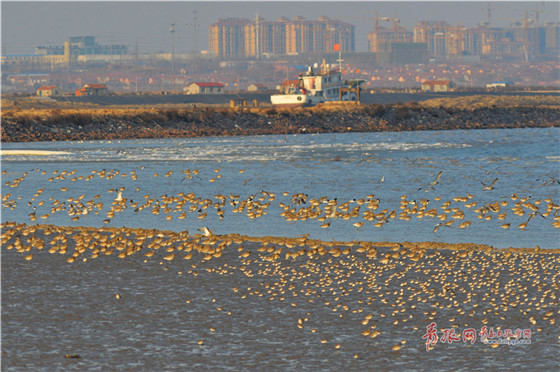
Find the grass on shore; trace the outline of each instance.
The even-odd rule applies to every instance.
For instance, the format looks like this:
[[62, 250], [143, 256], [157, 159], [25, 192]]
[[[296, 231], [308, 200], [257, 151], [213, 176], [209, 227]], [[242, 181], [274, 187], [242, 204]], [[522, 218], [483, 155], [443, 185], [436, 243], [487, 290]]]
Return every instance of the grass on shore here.
[[17, 100], [18, 104], [14, 106], [14, 100], [9, 98], [2, 98], [2, 118], [45, 120], [50, 120], [68, 119], [81, 121], [90, 120], [95, 117], [109, 116], [118, 118], [141, 117], [147, 119], [174, 120], [183, 118], [189, 120], [202, 121], [215, 114], [231, 117], [241, 114], [248, 114], [264, 116], [278, 115], [287, 116], [302, 114], [310, 114], [321, 115], [336, 112], [348, 112], [365, 113], [369, 115], [379, 115], [388, 107], [399, 107], [403, 109], [418, 111], [422, 109], [442, 109], [465, 110], [514, 107], [545, 108], [560, 109], [560, 97], [552, 95], [542, 96], [500, 96], [476, 95], [475, 96], [444, 98], [436, 98], [419, 102], [413, 102], [381, 105], [377, 104], [370, 104], [358, 105], [349, 102], [341, 103], [327, 103], [308, 108], [284, 109], [273, 107], [230, 108], [224, 105], [198, 105], [196, 109], [185, 104], [102, 106], [87, 103], [73, 104], [69, 102], [60, 102], [50, 99], [43, 99], [34, 97]]

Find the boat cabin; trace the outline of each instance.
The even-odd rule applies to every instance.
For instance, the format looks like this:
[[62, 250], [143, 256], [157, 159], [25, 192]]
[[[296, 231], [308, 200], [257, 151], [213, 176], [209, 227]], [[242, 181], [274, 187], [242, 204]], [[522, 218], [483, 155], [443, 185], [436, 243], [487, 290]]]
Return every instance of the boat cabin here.
[[335, 69], [331, 70], [329, 65], [323, 61], [320, 71], [316, 72], [317, 64], [313, 67], [310, 66], [305, 74], [300, 76], [301, 86], [310, 93], [308, 94], [315, 97], [322, 97], [328, 100], [338, 99], [340, 93], [340, 89], [343, 85], [342, 75], [341, 71]]

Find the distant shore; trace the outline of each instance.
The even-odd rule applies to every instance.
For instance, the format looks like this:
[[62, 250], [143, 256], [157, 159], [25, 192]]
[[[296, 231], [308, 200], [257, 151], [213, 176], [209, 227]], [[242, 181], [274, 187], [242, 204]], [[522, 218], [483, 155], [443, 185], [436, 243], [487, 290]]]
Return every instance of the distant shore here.
[[2, 114], [1, 142], [18, 142], [160, 138], [251, 135], [362, 132], [469, 129], [543, 127], [560, 127], [560, 99], [557, 95], [504, 97], [483, 95], [451, 98], [438, 98], [417, 102], [390, 104], [327, 104], [309, 108], [290, 110], [281, 110], [273, 107], [255, 108], [229, 108], [217, 106], [193, 107], [189, 105], [171, 105], [151, 107], [146, 105], [137, 105], [121, 107], [97, 107], [93, 105], [78, 108], [56, 107], [41, 109], [26, 109], [4, 106]]

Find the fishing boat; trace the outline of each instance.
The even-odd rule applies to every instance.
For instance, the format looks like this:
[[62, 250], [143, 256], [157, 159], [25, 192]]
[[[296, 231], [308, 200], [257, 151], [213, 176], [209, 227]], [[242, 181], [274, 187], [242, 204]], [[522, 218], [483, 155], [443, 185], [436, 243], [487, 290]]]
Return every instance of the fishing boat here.
[[347, 81], [343, 80], [343, 76], [341, 66], [333, 69], [323, 61], [320, 67], [316, 64], [313, 67], [309, 66], [307, 72], [299, 76], [297, 81], [287, 88], [285, 94], [276, 94], [271, 96], [271, 103], [276, 106], [290, 108], [311, 106], [330, 101], [355, 101], [358, 99], [359, 87], [365, 80], [355, 80]]

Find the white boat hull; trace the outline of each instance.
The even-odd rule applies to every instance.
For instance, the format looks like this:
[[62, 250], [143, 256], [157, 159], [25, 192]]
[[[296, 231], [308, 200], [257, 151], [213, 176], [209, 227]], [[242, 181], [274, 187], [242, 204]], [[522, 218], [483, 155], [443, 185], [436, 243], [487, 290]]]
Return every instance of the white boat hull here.
[[276, 95], [271, 95], [271, 103], [276, 106], [285, 107], [289, 108], [292, 107], [301, 107], [310, 106], [311, 102], [308, 95], [303, 94], [280, 94]]

